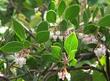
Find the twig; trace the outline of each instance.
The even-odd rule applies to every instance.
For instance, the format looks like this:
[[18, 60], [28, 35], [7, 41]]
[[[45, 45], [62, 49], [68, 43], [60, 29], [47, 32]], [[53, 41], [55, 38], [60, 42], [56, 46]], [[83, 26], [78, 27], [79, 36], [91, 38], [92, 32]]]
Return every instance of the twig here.
[[107, 49], [106, 54], [106, 70], [108, 81], [110, 81], [110, 68], [109, 65], [110, 67], [109, 63], [110, 65], [109, 58], [109, 53]]

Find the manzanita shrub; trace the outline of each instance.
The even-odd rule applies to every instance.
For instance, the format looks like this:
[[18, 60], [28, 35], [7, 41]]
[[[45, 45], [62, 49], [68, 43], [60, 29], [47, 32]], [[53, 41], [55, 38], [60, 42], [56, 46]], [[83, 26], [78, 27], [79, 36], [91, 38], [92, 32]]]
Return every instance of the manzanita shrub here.
[[110, 27], [110, 0], [0, 0], [0, 22], [1, 20], [0, 29], [0, 81], [82, 81], [80, 80], [87, 81], [110, 81]]

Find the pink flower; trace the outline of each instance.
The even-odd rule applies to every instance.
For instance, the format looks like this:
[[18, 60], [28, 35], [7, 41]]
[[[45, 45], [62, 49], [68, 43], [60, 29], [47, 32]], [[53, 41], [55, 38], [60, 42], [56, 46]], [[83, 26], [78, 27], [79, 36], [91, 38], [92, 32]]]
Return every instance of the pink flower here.
[[59, 79], [60, 79], [64, 80], [65, 78], [69, 81], [71, 80], [71, 76], [70, 73], [68, 73], [66, 68], [65, 67], [62, 71], [58, 72], [58, 75]]
[[97, 57], [99, 57], [105, 54], [106, 54], [106, 47], [105, 46], [101, 44], [99, 47], [94, 50], [94, 54], [95, 53]]
[[21, 56], [18, 55], [20, 54], [15, 54], [15, 63], [19, 65], [20, 68], [24, 67], [22, 66], [26, 64], [26, 58]]

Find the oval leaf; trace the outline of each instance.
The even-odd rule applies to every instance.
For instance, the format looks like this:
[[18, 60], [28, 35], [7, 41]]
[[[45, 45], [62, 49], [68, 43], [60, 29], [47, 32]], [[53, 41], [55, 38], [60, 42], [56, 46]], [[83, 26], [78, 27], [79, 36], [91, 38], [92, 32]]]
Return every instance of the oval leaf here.
[[48, 10], [55, 10], [55, 1], [51, 1], [48, 8], [50, 9]]
[[22, 41], [24, 41], [26, 37], [24, 29], [23, 25], [24, 27], [24, 25], [17, 20], [14, 19], [13, 22], [13, 29], [16, 34], [20, 39]]
[[61, 48], [58, 46], [52, 46], [52, 56], [56, 59], [58, 60], [61, 56], [60, 54], [61, 52]]
[[59, 24], [60, 25], [59, 28], [60, 26], [60, 31], [64, 31], [67, 30], [68, 24], [66, 20], [62, 20]]
[[42, 31], [48, 30], [48, 23], [49, 22], [43, 21], [38, 25], [37, 32]]
[[61, 0], [61, 1], [58, 7], [58, 14], [60, 17], [63, 13], [66, 7], [66, 5], [64, 1], [65, 0]]
[[73, 5], [71, 6], [70, 6], [66, 9], [65, 14], [65, 19], [66, 19], [69, 20], [67, 19], [71, 20], [72, 17], [73, 19], [77, 17], [79, 13], [80, 9], [79, 5]]
[[69, 54], [71, 54], [69, 53], [73, 50], [76, 50], [78, 46], [78, 40], [75, 33], [71, 33], [66, 39], [64, 42], [64, 47], [68, 55]]
[[0, 50], [4, 51], [5, 52], [17, 52], [21, 50], [22, 48], [23, 50], [23, 44], [17, 41], [11, 41], [13, 42], [9, 42], [5, 45], [0, 48]]
[[37, 33], [36, 38], [37, 42], [39, 43], [43, 43], [47, 41], [48, 41], [49, 37], [49, 33], [50, 35], [49, 31], [41, 31]]
[[51, 23], [57, 22], [56, 21], [56, 12], [52, 10], [49, 10], [46, 15], [46, 20]]
[[105, 16], [99, 20], [98, 24], [100, 25], [98, 26], [104, 26], [102, 27], [106, 26], [110, 26], [110, 15], [106, 15], [108, 16]]
[[84, 31], [84, 33], [88, 34], [92, 33], [96, 33], [97, 31], [97, 26], [93, 24], [88, 24], [90, 25], [85, 26]]

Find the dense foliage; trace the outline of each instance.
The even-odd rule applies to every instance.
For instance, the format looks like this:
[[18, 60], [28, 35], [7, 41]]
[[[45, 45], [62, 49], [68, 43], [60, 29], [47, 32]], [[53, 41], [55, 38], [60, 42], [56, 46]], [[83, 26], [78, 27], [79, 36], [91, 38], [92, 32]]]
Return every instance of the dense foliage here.
[[110, 0], [0, 0], [0, 81], [64, 81], [79, 81], [83, 80], [84, 81], [110, 81], [110, 27]]

